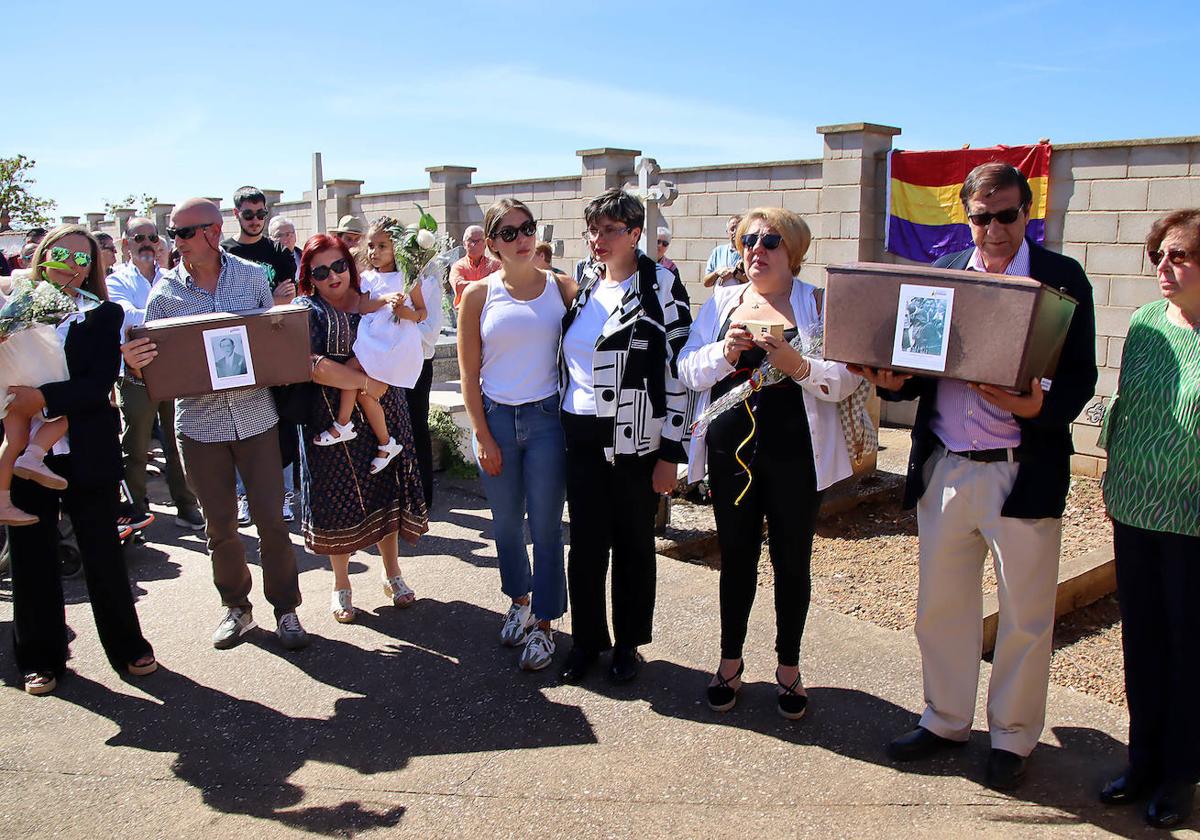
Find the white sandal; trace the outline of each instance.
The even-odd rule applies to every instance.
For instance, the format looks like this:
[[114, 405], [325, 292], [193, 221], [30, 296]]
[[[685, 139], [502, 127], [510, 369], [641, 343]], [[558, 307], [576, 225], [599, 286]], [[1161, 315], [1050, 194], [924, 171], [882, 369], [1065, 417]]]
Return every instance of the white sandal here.
[[[313, 440], [314, 445], [321, 446], [330, 446], [335, 444], [348, 442], [355, 439], [358, 436], [352, 421], [343, 425], [334, 420], [332, 429], [324, 431]], [[331, 434], [334, 429], [338, 432], [338, 437]]]
[[352, 623], [355, 619], [356, 611], [352, 604], [352, 591], [349, 589], [333, 590], [331, 600], [331, 609], [333, 616], [337, 622], [345, 624]]
[[398, 608], [409, 608], [415, 601], [415, 592], [405, 582], [401, 574], [388, 578], [384, 577], [383, 586], [385, 596], [391, 598], [393, 605]]
[[378, 450], [387, 453], [386, 456], [378, 456], [372, 459], [369, 472], [372, 474], [377, 474], [386, 468], [403, 450], [402, 444], [396, 442], [394, 438], [389, 438], [388, 443], [378, 445]]

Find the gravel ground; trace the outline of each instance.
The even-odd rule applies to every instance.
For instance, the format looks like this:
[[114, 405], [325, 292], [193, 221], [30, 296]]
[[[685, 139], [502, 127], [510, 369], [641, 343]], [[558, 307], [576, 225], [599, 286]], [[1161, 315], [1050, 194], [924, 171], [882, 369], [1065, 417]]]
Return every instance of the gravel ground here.
[[[917, 583], [917, 532], [915, 511], [901, 511], [898, 497], [894, 495], [819, 522], [814, 547], [812, 566], [813, 603], [893, 629], [907, 630], [914, 624]], [[1059, 619], [1055, 629], [1055, 648], [1051, 665], [1052, 681], [1092, 694], [1118, 705], [1124, 705], [1123, 674], [1119, 615], [1114, 595]], [[1062, 559], [1071, 559], [1111, 543], [1111, 526], [1105, 516], [1098, 481], [1082, 477], [1074, 477], [1063, 520]], [[674, 502], [668, 536], [674, 540], [688, 540], [713, 531], [711, 507]], [[906, 459], [905, 432], [886, 430], [889, 447], [887, 468], [894, 469]], [[760, 564], [759, 586], [768, 588], [774, 580], [765, 547]], [[995, 591], [995, 576], [990, 563], [984, 563], [983, 591]]]

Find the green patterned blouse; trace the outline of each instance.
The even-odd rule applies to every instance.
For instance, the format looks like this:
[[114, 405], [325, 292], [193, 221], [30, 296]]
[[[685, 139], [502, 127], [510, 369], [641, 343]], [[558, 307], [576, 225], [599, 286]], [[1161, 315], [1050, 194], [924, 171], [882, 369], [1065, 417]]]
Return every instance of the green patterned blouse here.
[[1116, 521], [1138, 528], [1200, 537], [1200, 332], [1179, 325], [1169, 319], [1165, 299], [1142, 306], [1133, 314], [1123, 353], [1117, 393], [1106, 414], [1100, 441], [1108, 450], [1107, 471], [1103, 480], [1103, 494], [1109, 514]]

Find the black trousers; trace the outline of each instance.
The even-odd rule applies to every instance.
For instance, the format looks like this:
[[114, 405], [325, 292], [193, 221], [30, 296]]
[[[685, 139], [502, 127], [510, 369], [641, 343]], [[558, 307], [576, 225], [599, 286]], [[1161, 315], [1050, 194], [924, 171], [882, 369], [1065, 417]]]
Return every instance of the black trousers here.
[[605, 589], [610, 550], [612, 558], [612, 604], [613, 638], [618, 645], [637, 646], [651, 642], [656, 582], [656, 559], [653, 527], [658, 501], [651, 482], [657, 455], [634, 459], [619, 458], [611, 465], [603, 454], [607, 436], [611, 436], [611, 425], [593, 417], [561, 413], [567, 452], [567, 500], [570, 522], [570, 543], [567, 574], [574, 644], [584, 650], [596, 652], [612, 647], [607, 623]]
[[[21, 673], [48, 672], [59, 675], [64, 671], [68, 653], [64, 601], [56, 553], [60, 500], [71, 518], [79, 544], [86, 584], [100, 640], [110, 664], [119, 671], [153, 650], [141, 632], [120, 543], [116, 534], [117, 497], [115, 485], [85, 486], [72, 482], [66, 491], [53, 491], [25, 479], [13, 478], [12, 501], [22, 509], [39, 517], [38, 524], [9, 528], [12, 561], [13, 633], [15, 659]], [[51, 457], [46, 463], [70, 481], [70, 457]]]
[[426, 359], [419, 377], [411, 389], [404, 389], [411, 420], [419, 472], [424, 492], [427, 507], [432, 511], [433, 490], [432, 449], [428, 421], [433, 371], [433, 359]]
[[791, 444], [777, 445], [769, 438], [761, 441], [751, 467], [752, 480], [740, 503], [734, 504], [747, 485], [747, 476], [732, 454], [709, 448], [708, 470], [721, 557], [720, 581], [721, 657], [728, 659], [741, 658], [749, 617], [757, 589], [758, 567], [762, 544], [764, 516], [767, 523], [770, 562], [773, 568], [776, 629], [775, 648], [779, 664], [796, 667], [811, 597], [811, 559], [814, 529], [822, 495], [817, 490], [810, 446]]
[[1200, 538], [1142, 529], [1114, 522], [1114, 548], [1122, 628], [1126, 690], [1130, 716], [1129, 759], [1133, 772], [1165, 784], [1192, 783], [1200, 779], [1200, 721], [1195, 710], [1200, 691], [1200, 658], [1196, 653], [1200, 632]]

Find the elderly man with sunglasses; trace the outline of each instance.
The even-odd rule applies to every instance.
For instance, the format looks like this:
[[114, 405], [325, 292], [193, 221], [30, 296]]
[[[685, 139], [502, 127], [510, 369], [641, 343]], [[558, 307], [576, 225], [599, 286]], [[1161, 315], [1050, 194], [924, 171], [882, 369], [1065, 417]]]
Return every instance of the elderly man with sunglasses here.
[[[282, 515], [283, 491], [276, 405], [269, 388], [249, 388], [178, 399], [176, 407], [176, 422], [186, 475], [204, 510], [214, 581], [226, 611], [211, 640], [218, 650], [230, 647], [255, 626], [249, 596], [252, 582], [238, 530], [235, 471], [241, 474], [258, 534], [265, 595], [276, 611], [277, 635], [286, 649], [297, 649], [309, 643], [295, 611], [301, 600], [295, 554]], [[168, 231], [180, 253], [180, 264], [166, 272], [152, 291], [146, 309], [146, 321], [216, 312], [246, 312], [273, 304], [267, 275], [261, 266], [227, 253], [219, 246], [222, 220], [218, 207], [204, 198], [192, 198], [180, 204], [172, 214], [172, 227]], [[144, 337], [122, 346], [126, 367], [141, 371], [155, 356], [154, 344]]]
[[1032, 380], [1026, 393], [1016, 394], [992, 386], [908, 376], [885, 370], [863, 370], [886, 400], [919, 399], [905, 493], [905, 507], [917, 506], [920, 547], [916, 634], [921, 651], [926, 705], [917, 727], [888, 744], [888, 755], [897, 762], [918, 760], [967, 742], [973, 724], [982, 644], [982, 567], [990, 549], [998, 577], [999, 622], [987, 703], [991, 747], [986, 777], [993, 789], [1016, 789], [1044, 726], [1063, 510], [1070, 483], [1071, 425], [1093, 394], [1096, 382], [1093, 299], [1090, 283], [1078, 263], [1025, 239], [1033, 193], [1025, 176], [1008, 164], [988, 163], [971, 170], [960, 193], [975, 247], [938, 259], [937, 266], [1030, 277], [1069, 294], [1078, 301], [1053, 379]]
[[[205, 526], [197, 500], [186, 481], [176, 444], [173, 400], [151, 401], [140, 377], [127, 368], [118, 382], [119, 404], [123, 420], [122, 447], [124, 455], [124, 474], [133, 507], [131, 527], [143, 527], [148, 520], [146, 502], [146, 471], [150, 438], [155, 418], [159, 419], [163, 438], [162, 445], [167, 464], [168, 487], [176, 509], [175, 524], [198, 531]], [[117, 265], [106, 281], [110, 300], [120, 305], [125, 311], [124, 329], [140, 325], [146, 320], [146, 308], [152, 288], [161, 280], [163, 273], [157, 255], [162, 240], [153, 221], [143, 217], [134, 217], [127, 222], [123, 244], [129, 260]]]

